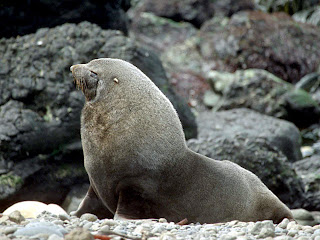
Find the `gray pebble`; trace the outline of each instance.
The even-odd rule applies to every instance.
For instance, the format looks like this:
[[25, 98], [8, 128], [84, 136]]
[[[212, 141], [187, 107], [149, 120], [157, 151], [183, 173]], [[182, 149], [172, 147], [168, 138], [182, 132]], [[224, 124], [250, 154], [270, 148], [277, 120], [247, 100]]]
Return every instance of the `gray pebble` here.
[[67, 220], [69, 221], [70, 220], [70, 216], [67, 214], [59, 214], [59, 216], [60, 220], [64, 221]]
[[100, 228], [100, 224], [96, 223], [92, 223], [94, 224], [89, 228], [94, 231], [98, 231]]
[[258, 238], [262, 238], [273, 237], [275, 236], [275, 233], [273, 229], [269, 228], [262, 228], [258, 236]]
[[55, 234], [53, 234], [49, 236], [48, 240], [63, 240], [63, 237], [61, 237]]
[[248, 240], [249, 238], [245, 236], [241, 236], [237, 237], [237, 240]]
[[121, 226], [118, 226], [114, 228], [113, 231], [117, 233], [123, 234], [127, 234], [126, 233], [125, 229]]
[[10, 240], [12, 239], [4, 235], [0, 235], [0, 240]]
[[165, 231], [165, 226], [162, 224], [155, 224], [155, 225], [151, 232], [152, 234], [161, 233], [164, 231]]
[[110, 230], [110, 226], [108, 225], [104, 225], [106, 226], [102, 226], [100, 229], [101, 232], [109, 232]]
[[47, 235], [55, 234], [59, 236], [63, 237], [63, 234], [67, 232], [61, 227], [49, 222], [33, 222], [35, 223], [30, 223], [28, 224], [24, 227], [17, 230], [14, 234], [16, 236], [32, 236], [38, 234], [49, 234]]
[[161, 223], [167, 223], [167, 220], [164, 218], [160, 218], [158, 221]]
[[293, 230], [291, 229], [296, 230], [300, 230], [303, 228], [301, 226], [294, 221], [290, 221], [292, 222], [289, 222], [287, 226], [287, 230]]
[[82, 228], [86, 229], [90, 229], [92, 227], [93, 223], [92, 222], [88, 222], [82, 226], [84, 227]]
[[284, 229], [286, 229], [289, 222], [290, 222], [289, 219], [286, 218], [282, 220], [277, 226], [278, 227]]
[[91, 233], [87, 230], [79, 228], [75, 228], [77, 229], [74, 229], [69, 233], [65, 236], [65, 240], [94, 240], [94, 239]]
[[292, 240], [293, 238], [289, 236], [277, 236], [279, 237], [275, 237], [274, 240]]
[[221, 235], [220, 239], [223, 240], [234, 240], [238, 238], [235, 236], [230, 235], [226, 234], [222, 235]]
[[49, 238], [50, 234], [44, 233], [38, 233], [38, 234], [31, 236], [28, 237], [31, 239], [36, 239], [39, 240], [37, 239], [46, 240]]
[[54, 224], [58, 225], [62, 225], [65, 223], [61, 220], [58, 219], [51, 222]]
[[297, 240], [309, 240], [310, 238], [311, 237], [302, 236], [300, 237], [298, 237]]
[[105, 219], [101, 224], [101, 226], [107, 225], [112, 226], [117, 226], [118, 224], [118, 222], [114, 220], [110, 219]]
[[320, 229], [316, 229], [314, 232], [314, 235], [320, 236]]
[[[254, 235], [259, 235], [263, 228], [264, 229], [269, 229], [274, 232], [275, 228], [272, 221], [268, 220], [267, 220], [260, 222], [261, 221], [256, 222], [252, 228], [249, 228], [249, 233], [253, 234]], [[263, 230], [266, 231], [268, 230]]]
[[90, 222], [93, 222], [99, 219], [98, 218], [96, 215], [90, 213], [87, 213], [83, 214], [80, 218], [80, 220], [86, 220]]
[[79, 224], [80, 227], [83, 227], [86, 223], [90, 222], [86, 220], [82, 220]]
[[17, 210], [13, 211], [13, 212], [9, 214], [9, 218], [11, 222], [12, 221], [16, 223], [20, 223], [25, 220], [25, 219], [18, 210]]
[[6, 234], [6, 235], [14, 233], [16, 231], [17, 231], [18, 228], [16, 227], [5, 227], [2, 231], [2, 233]]
[[159, 239], [162, 240], [176, 240], [176, 238], [173, 234], [167, 233], [165, 233], [161, 235]]
[[299, 232], [296, 230], [293, 229], [289, 230], [290, 231], [286, 234], [289, 236], [293, 237]]

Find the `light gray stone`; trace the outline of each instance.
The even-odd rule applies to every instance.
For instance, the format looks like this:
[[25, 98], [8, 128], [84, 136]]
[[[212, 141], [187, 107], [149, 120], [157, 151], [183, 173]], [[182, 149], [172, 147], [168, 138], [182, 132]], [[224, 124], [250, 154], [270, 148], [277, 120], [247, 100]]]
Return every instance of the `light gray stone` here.
[[289, 219], [286, 218], [284, 219], [277, 225], [279, 228], [286, 229], [289, 222]]
[[52, 236], [51, 234], [47, 240], [63, 240], [63, 237], [61, 237], [55, 234], [52, 234]]
[[83, 214], [80, 218], [80, 220], [86, 220], [90, 222], [93, 222], [99, 219], [98, 218], [96, 215], [90, 213], [87, 213]]
[[9, 219], [14, 222], [17, 223], [19, 223], [25, 220], [25, 219], [18, 210], [17, 210], [13, 211], [13, 212], [9, 214]]

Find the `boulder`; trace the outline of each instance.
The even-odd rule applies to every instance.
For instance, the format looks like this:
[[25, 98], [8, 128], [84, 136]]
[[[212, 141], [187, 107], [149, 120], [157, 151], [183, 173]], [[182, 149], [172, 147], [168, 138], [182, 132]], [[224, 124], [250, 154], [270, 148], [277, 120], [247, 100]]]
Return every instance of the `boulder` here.
[[319, 2], [318, 0], [302, 0], [304, 1], [298, 0], [256, 0], [256, 2], [259, 8], [260, 9], [264, 11], [273, 12], [281, 11], [285, 12], [289, 14], [293, 14], [301, 10], [306, 9], [307, 9], [320, 3]]
[[257, 9], [257, 7], [255, 3], [255, 0], [226, 0], [222, 1], [213, 1], [214, 15], [215, 16], [223, 16], [230, 17], [234, 14], [241, 11], [249, 10], [253, 10]]
[[320, 6], [318, 5], [319, 6], [312, 7], [298, 12], [293, 15], [293, 19], [296, 21], [304, 23], [308, 23], [319, 27], [320, 25]]
[[140, 43], [147, 46], [158, 53], [161, 54], [169, 48], [184, 41], [197, 34], [197, 29], [191, 24], [187, 22], [176, 22], [169, 19], [157, 16], [155, 14], [148, 12], [140, 12], [135, 14], [132, 18], [130, 26], [130, 32], [133, 37]]
[[[72, 64], [85, 63], [95, 58], [106, 57], [121, 58], [134, 64], [153, 80], [158, 87], [166, 94], [176, 108], [185, 130], [187, 138], [196, 136], [196, 126], [194, 117], [186, 103], [171, 88], [161, 63], [156, 54], [141, 47], [118, 31], [112, 30], [103, 30], [95, 24], [84, 22], [79, 24], [66, 24], [50, 29], [46, 28], [38, 30], [35, 34], [27, 35], [20, 37], [0, 40], [0, 53], [2, 57], [0, 67], [0, 175], [0, 206], [4, 208], [17, 201], [26, 200], [38, 200], [46, 203], [50, 202], [61, 203], [72, 185], [84, 183], [87, 179], [83, 166], [80, 139], [80, 113], [84, 102], [84, 98], [81, 92], [77, 90], [72, 82], [72, 76], [69, 69]], [[64, 187], [60, 194], [56, 195], [56, 189]], [[47, 195], [43, 194], [42, 189], [46, 189]]]
[[199, 0], [188, 0], [182, 1], [176, 0], [172, 1], [166, 0], [159, 1], [145, 0], [141, 0], [129, 10], [129, 16], [133, 21], [139, 15], [143, 12], [153, 13], [154, 15], [172, 20], [175, 22], [188, 22], [195, 26], [196, 28], [200, 28], [203, 23], [209, 19], [214, 16], [225, 16], [229, 17], [235, 13], [240, 11], [247, 10], [252, 10], [257, 9], [254, 0], [227, 0], [221, 1]]
[[189, 22], [198, 28], [202, 25], [202, 23], [209, 19], [213, 16], [214, 12], [213, 1], [207, 0], [187, 0], [183, 1], [175, 0], [164, 0], [160, 1], [146, 0], [140, 0], [133, 10], [135, 13], [132, 13], [132, 15], [136, 15], [136, 13], [144, 12], [151, 12], [160, 17], [168, 18], [176, 22]]
[[197, 120], [199, 128], [198, 139], [190, 139], [187, 143], [192, 150], [217, 160], [230, 160], [251, 171], [257, 175], [280, 199], [291, 207], [300, 207], [304, 205], [304, 194], [302, 181], [295, 172], [290, 163], [301, 159], [300, 144], [299, 145], [300, 138], [298, 129], [291, 123], [264, 115], [248, 109], [233, 109], [233, 110], [217, 112], [206, 112], [200, 113]]
[[[207, 61], [211, 61], [211, 68], [216, 70], [233, 71], [240, 69], [257, 68], [266, 70], [288, 82], [295, 83], [301, 79], [305, 75], [316, 71], [320, 64], [320, 48], [317, 47], [320, 40], [320, 33], [319, 28], [311, 25], [295, 22], [291, 17], [284, 13], [275, 13], [271, 14], [255, 11], [247, 11], [234, 14], [231, 18], [213, 18], [202, 25], [200, 32], [200, 41], [198, 45], [202, 56]], [[221, 60], [224, 64], [217, 64]]]
[[300, 209], [292, 209], [291, 211], [296, 222], [301, 225], [308, 226], [313, 226], [319, 224], [319, 223], [315, 218], [312, 213], [304, 209], [298, 208]]
[[320, 209], [320, 177], [319, 179], [320, 173], [320, 153], [312, 156], [296, 162], [293, 165], [298, 175], [300, 176], [304, 183], [305, 187], [306, 197], [308, 200], [309, 205], [305, 206], [308, 210], [315, 210], [319, 211]]
[[304, 90], [284, 81], [270, 73], [264, 70], [258, 69], [249, 69], [245, 70], [238, 70], [234, 73], [215, 71], [211, 71], [207, 73], [208, 80], [215, 92], [221, 94], [221, 99], [220, 104], [216, 107], [223, 109], [228, 109], [244, 107], [252, 109], [264, 114], [288, 120], [294, 123], [299, 127], [306, 127], [319, 122], [320, 114], [320, 109], [319, 105], [312, 97], [309, 93]]
[[36, 32], [37, 29], [46, 27], [51, 28], [66, 23], [79, 23], [83, 21], [88, 21], [97, 24], [104, 29], [112, 29], [119, 30], [127, 34], [128, 30], [128, 20], [125, 12], [130, 6], [130, 0], [112, 0], [108, 1], [86, 0], [79, 1], [75, 0], [62, 1], [42, 0], [32, 0], [30, 1], [9, 1], [1, 2], [0, 19], [0, 37], [15, 37]]

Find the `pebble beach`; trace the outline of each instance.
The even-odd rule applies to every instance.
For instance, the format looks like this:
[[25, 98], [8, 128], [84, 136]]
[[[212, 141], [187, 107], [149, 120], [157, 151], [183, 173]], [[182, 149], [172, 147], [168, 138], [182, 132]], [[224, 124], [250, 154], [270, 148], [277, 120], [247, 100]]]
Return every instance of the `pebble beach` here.
[[204, 240], [214, 239], [227, 240], [244, 240], [265, 239], [288, 240], [292, 239], [307, 240], [320, 240], [320, 225], [310, 226], [304, 226], [292, 221], [285, 219], [279, 224], [274, 224], [269, 220], [254, 222], [245, 222], [233, 221], [225, 223], [209, 224], [203, 224], [195, 223], [181, 225], [169, 222], [165, 219], [126, 221], [119, 221], [111, 219], [98, 219], [94, 214], [84, 214], [80, 218], [66, 214], [61, 214], [57, 215], [47, 212], [43, 212], [35, 218], [24, 218], [19, 211], [15, 211], [8, 215], [2, 215], [0, 219], [0, 240], [18, 239], [65, 240], [75, 239], [79, 240], [100, 239], [104, 240], [111, 239], [117, 240], [124, 239], [173, 240], [195, 239]]

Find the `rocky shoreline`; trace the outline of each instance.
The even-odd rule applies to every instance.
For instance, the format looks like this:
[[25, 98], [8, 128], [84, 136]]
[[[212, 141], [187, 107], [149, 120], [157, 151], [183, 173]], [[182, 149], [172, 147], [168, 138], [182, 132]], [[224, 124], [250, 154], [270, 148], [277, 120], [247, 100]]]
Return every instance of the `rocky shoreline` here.
[[65, 214], [56, 215], [48, 212], [43, 212], [34, 219], [30, 218], [26, 219], [21, 215], [19, 211], [15, 211], [8, 215], [3, 215], [0, 219], [0, 240], [19, 239], [41, 239], [48, 240], [77, 239], [81, 240], [98, 239], [146, 239], [150, 240], [193, 239], [206, 239], [239, 240], [268, 239], [284, 240], [295, 239], [304, 240], [311, 239], [316, 240], [320, 240], [320, 225], [310, 226], [303, 226], [294, 221], [290, 221], [285, 218], [281, 223], [275, 224], [269, 220], [254, 222], [247, 222], [233, 221], [225, 223], [209, 224], [205, 224], [193, 223], [185, 225], [181, 225], [170, 222], [164, 219], [125, 221], [121, 221], [110, 219], [105, 219], [99, 220], [94, 214], [84, 214], [79, 218]]

